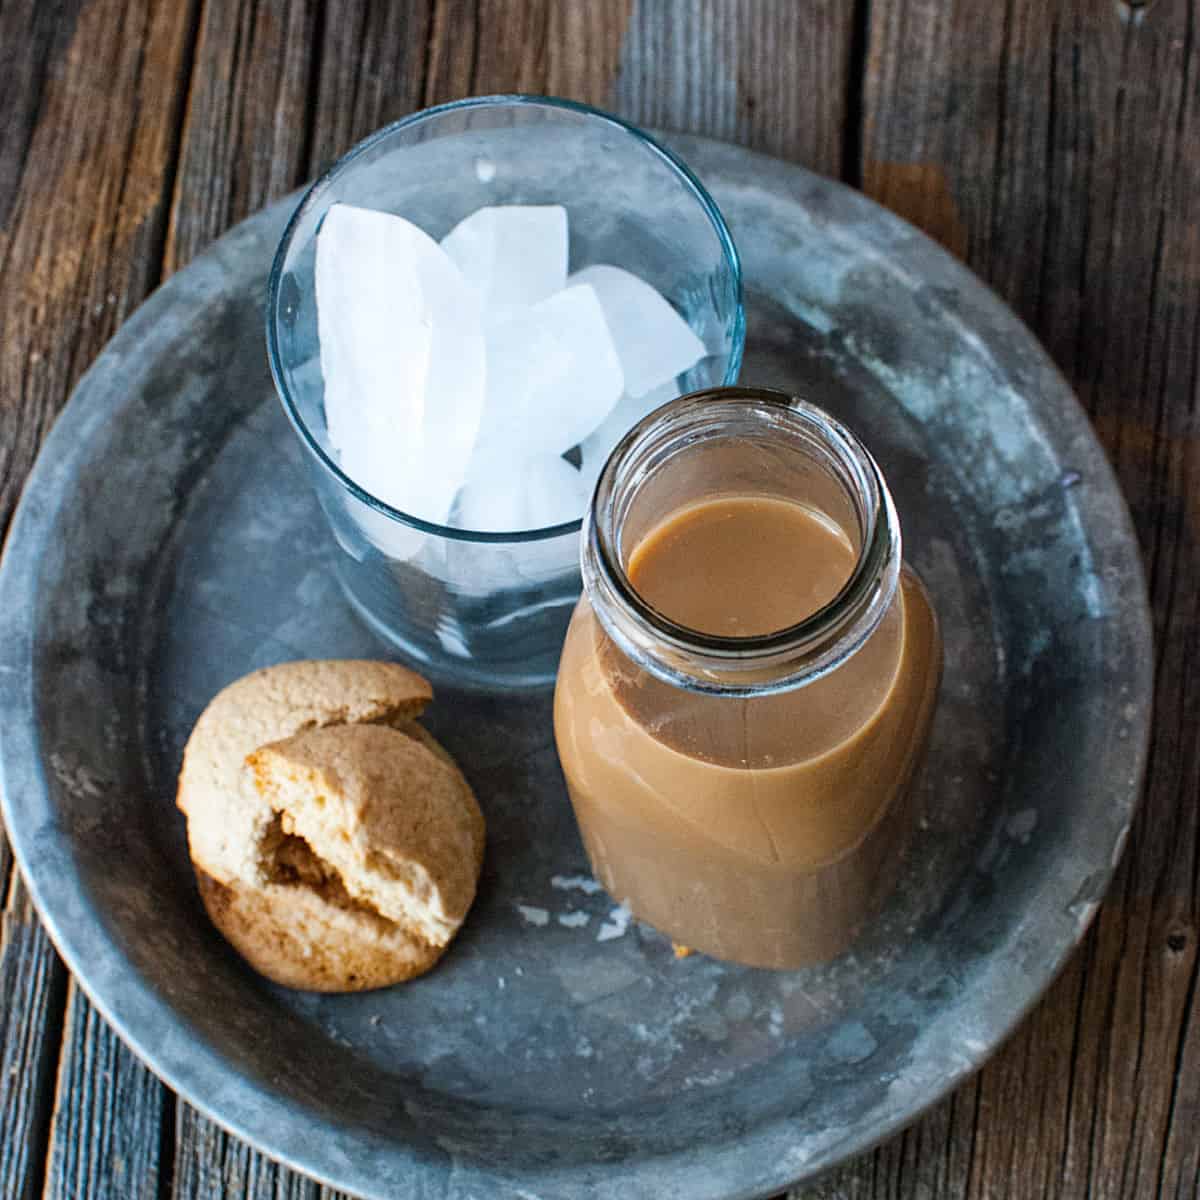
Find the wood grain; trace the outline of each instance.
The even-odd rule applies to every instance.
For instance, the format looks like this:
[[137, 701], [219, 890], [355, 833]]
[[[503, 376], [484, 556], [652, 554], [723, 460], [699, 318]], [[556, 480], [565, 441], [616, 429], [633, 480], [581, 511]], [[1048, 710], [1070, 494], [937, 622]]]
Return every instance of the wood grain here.
[[208, 0], [202, 6], [163, 265], [165, 275], [175, 271], [229, 226], [296, 187], [304, 177], [307, 134], [308, 94], [313, 71], [313, 49], [317, 10], [317, 0], [298, 0], [292, 3], [259, 0], [239, 4]]
[[175, 1134], [178, 1147], [171, 1195], [174, 1200], [210, 1200], [243, 1197], [247, 1200], [343, 1200], [344, 1194], [328, 1188], [272, 1162], [197, 1114], [192, 1108], [181, 1104], [178, 1109]]
[[360, 140], [378, 128], [424, 106], [428, 47], [433, 21], [432, 6], [425, 4], [380, 4], [370, 0], [342, 0], [337, 4], [335, 20], [326, 19], [321, 26], [322, 36], [314, 51], [319, 61], [310, 111], [309, 150], [305, 167], [309, 179], [316, 176]]
[[[0, 8], [0, 51], [7, 87], [0, 129], [0, 271], [7, 285], [0, 292], [0, 528], [6, 529], [16, 498], [43, 437], [81, 372], [158, 279], [185, 73], [192, 37], [190, 5], [173, 1], [94, 0], [93, 4], [6, 4]], [[14, 872], [7, 887], [0, 955], [0, 1075], [5, 1101], [0, 1107], [0, 1195], [32, 1196], [40, 1187], [62, 1023], [65, 973], [38, 924], [21, 878]], [[29, 57], [15, 36], [26, 22]], [[7, 872], [7, 845], [0, 860]]]
[[993, 5], [874, 0], [866, 82], [863, 175], [866, 188], [961, 254], [1031, 323], [1077, 388], [1113, 458], [1146, 552], [1157, 634], [1157, 709], [1146, 796], [1116, 881], [1089, 937], [1038, 1009], [977, 1079], [894, 1142], [802, 1195], [1182, 1197], [1200, 1195], [1200, 1020], [1196, 1011], [1200, 776], [1198, 619], [1200, 442], [1197, 427], [1200, 290], [1200, 68], [1196, 7], [1187, 0], [1162, 0], [1140, 12], [1078, 0], [1011, 0]]
[[628, 21], [631, 0], [609, 0], [602, 4], [571, 4], [556, 0], [440, 0], [432, 6], [423, 102], [430, 105], [474, 94], [521, 92], [558, 95], [598, 105], [607, 103]]
[[0, 240], [0, 269], [9, 283], [0, 294], [0, 343], [9, 351], [0, 357], [0, 528], [5, 525], [40, 442], [79, 374], [158, 277], [166, 188], [173, 163], [181, 70], [191, 35], [187, 5], [108, 0], [85, 7], [68, 37], [58, 37], [63, 56], [48, 73], [25, 157], [32, 169], [24, 169]]
[[0, 1195], [22, 1199], [36, 1194], [41, 1175], [53, 1071], [56, 1057], [66, 977], [40, 925], [19, 875], [14, 873], [2, 918], [0, 950], [0, 1098]]
[[616, 110], [642, 124], [704, 134], [734, 141], [786, 158], [839, 178], [843, 172], [843, 141], [851, 91], [851, 51], [856, 5], [848, 0], [811, 0], [803, 5], [781, 0], [638, 0], [629, 24], [614, 99]]
[[75, 1200], [81, 1196], [101, 1200], [157, 1200], [162, 1180], [161, 1139], [165, 1089], [122, 1044], [72, 980], [68, 996], [63, 1054], [59, 1067], [44, 1192], [45, 1200]]
[[11, 0], [0, 8], [0, 78], [5, 80], [5, 103], [0, 108], [0, 229], [4, 229], [14, 202], [33, 131], [49, 65], [61, 58], [65, 44], [69, 40], [80, 3], [46, 3], [41, 0]]
[[[6, 81], [6, 102], [0, 106], [0, 267], [7, 269], [10, 217], [15, 204], [22, 171], [34, 133], [49, 66], [63, 56], [76, 19], [78, 4], [66, 5], [47, 4], [39, 0], [13, 0], [0, 6], [0, 77]], [[14, 431], [16, 423], [11, 414], [7, 421], [0, 415], [0, 546], [3, 540], [18, 486], [5, 482], [11, 479], [18, 485], [28, 464], [7, 461], [20, 453]], [[13, 857], [0, 821], [0, 896], [7, 895]]]

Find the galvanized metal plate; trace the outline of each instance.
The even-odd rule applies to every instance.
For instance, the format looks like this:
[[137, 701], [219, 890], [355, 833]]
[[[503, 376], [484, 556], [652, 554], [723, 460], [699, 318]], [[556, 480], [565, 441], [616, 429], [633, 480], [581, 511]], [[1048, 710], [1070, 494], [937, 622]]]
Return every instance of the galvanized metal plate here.
[[1023, 325], [965, 269], [911, 227], [840, 185], [736, 147], [683, 136], [671, 140], [710, 187], [734, 229], [747, 271], [749, 336], [743, 380], [796, 389], [851, 423], [877, 453], [897, 495], [909, 556], [930, 586], [944, 626], [947, 671], [923, 785], [924, 818], [897, 894], [849, 954], [825, 967], [780, 974], [673, 955], [666, 938], [635, 924], [623, 933], [607, 896], [578, 887], [586, 870], [552, 744], [549, 693], [495, 697], [440, 688], [427, 722], [459, 759], [486, 809], [490, 841], [480, 897], [459, 941], [430, 976], [394, 989], [350, 997], [313, 997], [272, 987], [247, 969], [208, 924], [195, 891], [173, 793], [182, 747], [194, 718], [219, 687], [256, 666], [297, 657], [379, 655], [380, 648], [350, 614], [328, 571], [333, 548], [266, 372], [261, 311], [267, 267], [290, 205], [276, 206], [240, 225], [154, 295], [122, 329], [83, 381], [46, 443], [17, 513], [0, 573], [0, 760], [8, 832], [54, 941], [92, 999], [147, 1063], [192, 1103], [272, 1156], [364, 1196], [734, 1197], [766, 1194], [824, 1169], [898, 1129], [981, 1064], [1045, 988], [1091, 918], [1122, 849], [1143, 773], [1151, 691], [1150, 630], [1140, 564], [1127, 512], [1104, 456], [1069, 389]]

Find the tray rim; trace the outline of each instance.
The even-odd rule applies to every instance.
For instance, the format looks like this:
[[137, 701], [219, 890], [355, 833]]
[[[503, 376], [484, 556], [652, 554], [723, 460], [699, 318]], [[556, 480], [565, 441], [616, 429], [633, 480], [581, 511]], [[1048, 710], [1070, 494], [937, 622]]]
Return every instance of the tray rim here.
[[[369, 1188], [369, 1181], [328, 1174], [317, 1157], [281, 1151], [269, 1136], [277, 1120], [297, 1122], [311, 1134], [329, 1135], [327, 1123], [259, 1082], [237, 1077], [258, 1101], [259, 1128], [228, 1117], [208, 1102], [208, 1082], [228, 1075], [228, 1058], [196, 1040], [180, 1062], [148, 1048], [135, 1027], [149, 1010], [171, 1025], [179, 1022], [172, 1004], [130, 965], [99, 914], [85, 902], [79, 873], [69, 869], [51, 881], [29, 873], [36, 814], [52, 818], [46, 771], [33, 723], [35, 626], [21, 621], [35, 592], [33, 566], [39, 544], [54, 527], [61, 485], [105, 418], [101, 406], [87, 403], [91, 393], [104, 391], [124, 356], [153, 342], [162, 316], [177, 305], [184, 275], [193, 294], [183, 305], [197, 311], [228, 283], [222, 260], [238, 257], [242, 243], [255, 240], [261, 226], [281, 225], [305, 192], [303, 188], [236, 224], [146, 299], [120, 329], [81, 378], [42, 447], [13, 516], [0, 560], [0, 781], [0, 803], [16, 862], [51, 940], [86, 995], [139, 1060], [204, 1115], [273, 1158], [335, 1188]], [[901, 259], [930, 257], [945, 277], [959, 280], [1002, 329], [1020, 339], [1028, 361], [1061, 392], [1064, 429], [1059, 436], [1085, 447], [1087, 476], [1108, 503], [1115, 524], [1107, 546], [1126, 559], [1124, 579], [1133, 591], [1124, 597], [1120, 622], [1136, 643], [1129, 697], [1136, 706], [1127, 741], [1133, 770], [1113, 787], [1126, 801], [1113, 854], [1101, 870], [1105, 890], [1117, 866], [1142, 793], [1152, 723], [1153, 639], [1145, 572], [1129, 510], [1113, 470], [1078, 399], [1034, 335], [1000, 297], [944, 249], [902, 219], [855, 190], [800, 167], [733, 144], [694, 135], [657, 134], [685, 156], [732, 156], [751, 163], [757, 180], [772, 177], [791, 193], [804, 186], [821, 190], [865, 224], [882, 223], [910, 239]], [[857, 1130], [788, 1161], [787, 1146], [805, 1138], [792, 1117], [764, 1121], [739, 1141], [711, 1148], [711, 1153], [771, 1158], [780, 1168], [736, 1191], [707, 1187], [724, 1173], [682, 1151], [648, 1159], [694, 1196], [741, 1200], [785, 1188], [875, 1146], [913, 1122], [983, 1065], [1052, 985], [1090, 925], [1098, 905], [1093, 905], [1057, 951], [1048, 969], [989, 1030], [985, 1047], [951, 1066], [925, 1093], [864, 1133]], [[619, 1196], [630, 1164], [608, 1164], [604, 1182], [582, 1180], [574, 1166], [523, 1176], [522, 1183], [578, 1194]], [[513, 1180], [472, 1159], [456, 1159], [452, 1170], [465, 1187], [518, 1189]], [[125, 970], [117, 998], [93, 984], [85, 962], [102, 952]], [[401, 1148], [414, 1170], [414, 1184], [442, 1179], [445, 1167], [414, 1145]]]

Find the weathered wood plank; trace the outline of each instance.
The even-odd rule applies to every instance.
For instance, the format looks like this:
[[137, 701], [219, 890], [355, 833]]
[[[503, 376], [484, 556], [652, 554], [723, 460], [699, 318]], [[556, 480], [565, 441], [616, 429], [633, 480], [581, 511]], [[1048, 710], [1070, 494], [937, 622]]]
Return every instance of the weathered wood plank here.
[[248, 0], [242, 3], [207, 0], [202, 8], [164, 259], [165, 272], [175, 271], [228, 227], [297, 186], [304, 179], [318, 0]]
[[603, 4], [567, 4], [554, 0], [436, 0], [430, 24], [423, 98], [425, 106], [469, 95], [510, 92], [554, 94], [602, 106], [608, 103], [633, 0], [610, 0]]
[[322, 1186], [303, 1176], [280, 1166], [228, 1134], [181, 1102], [177, 1108], [176, 1135], [177, 1147], [174, 1179], [171, 1193], [173, 1200], [275, 1200], [343, 1200], [344, 1194]]
[[629, 23], [614, 100], [618, 111], [639, 123], [725, 138], [789, 159], [839, 178], [843, 172], [843, 145], [852, 77], [850, 57], [856, 6], [851, 0], [815, 0], [799, 5], [787, 0], [637, 0]]
[[[49, 65], [60, 57], [72, 31], [78, 4], [58, 5], [43, 3], [39, 0], [14, 0], [0, 7], [0, 77], [6, 81], [6, 101], [0, 108], [0, 240], [4, 236], [17, 192], [22, 168], [28, 153]], [[7, 894], [13, 856], [0, 820], [0, 896]], [[0, 436], [0, 482], [5, 477], [3, 439]], [[2, 547], [7, 514], [0, 508], [0, 543]], [[4, 244], [0, 241], [0, 262]]]
[[37, 918], [19, 872], [14, 872], [3, 914], [0, 947], [0, 1167], [0, 1195], [20, 1200], [35, 1195], [40, 1181], [54, 1067], [56, 1060], [66, 977]]
[[[315, 162], [325, 163], [375, 127], [411, 109], [472, 94], [515, 91], [557, 94], [613, 108], [636, 121], [730, 138], [807, 163], [830, 173], [840, 173], [855, 5], [829, 0], [806, 6], [738, 0], [669, 0], [663, 3], [564, 4], [554, 0], [438, 0], [424, 28], [411, 10], [364, 17], [357, 4], [350, 5], [325, 42], [316, 118]], [[382, 60], [376, 47], [389, 45], [400, 52]], [[358, 35], [363, 38], [347, 67], [346, 52]], [[401, 91], [388, 86], [388, 78], [406, 81]], [[804, 78], [820, 82], [809, 88], [796, 86]], [[423, 70], [416, 52], [426, 42]]]
[[[0, 7], [0, 62], [7, 88], [0, 124], [0, 271], [7, 284], [0, 292], [0, 531], [4, 530], [37, 448], [79, 375], [128, 313], [157, 281], [185, 71], [191, 40], [191, 5], [171, 0], [95, 0], [91, 3], [18, 3]], [[22, 881], [14, 870], [8, 888], [0, 952], [3, 1003], [0, 1007], [0, 1194], [33, 1196], [40, 1186], [62, 1022], [65, 974], [34, 914]], [[9, 874], [9, 847], [0, 844], [0, 877]]]
[[158, 1200], [162, 1167], [160, 1150], [165, 1088], [119, 1040], [72, 980], [69, 986], [63, 1054], [59, 1068], [43, 1196], [48, 1200]]
[[469, 95], [519, 91], [562, 95], [598, 105], [609, 104], [632, 0], [595, 5], [562, 4], [557, 0], [441, 0], [428, 4], [381, 6], [362, 0], [349, 0], [338, 8], [338, 20], [325, 22], [319, 49], [319, 85], [314, 105], [309, 174], [314, 174], [372, 131], [414, 110]]
[[165, 207], [163, 194], [173, 162], [179, 79], [190, 37], [188, 4], [101, 0], [83, 9], [59, 60], [49, 69], [18, 189], [0, 238], [0, 270], [9, 284], [0, 295], [0, 526], [4, 527], [38, 446], [73, 383], [125, 317], [157, 279]]
[[372, 131], [424, 106], [427, 49], [433, 18], [430, 3], [380, 4], [367, 0], [345, 0], [337, 5], [336, 19], [326, 19], [316, 49], [319, 59], [307, 161], [301, 164], [312, 178]]
[[864, 100], [863, 176], [866, 189], [961, 254], [1030, 321], [1073, 382], [1113, 457], [1147, 555], [1158, 641], [1157, 714], [1146, 798], [1114, 889], [1086, 943], [1035, 1013], [978, 1079], [895, 1141], [802, 1195], [933, 1195], [1180, 1196], [1200, 1194], [1200, 1032], [1196, 1006], [1200, 774], [1198, 622], [1200, 441], [1197, 437], [1200, 275], [1200, 53], [1195, 6], [1187, 0], [1166, 0], [1135, 10], [1074, 0], [1012, 0], [994, 5], [926, 0], [873, 0]]
[[4, 105], [0, 107], [0, 229], [4, 228], [14, 200], [35, 124], [49, 66], [60, 59], [71, 35], [81, 0], [64, 3], [47, 3], [42, 0], [11, 0], [0, 8], [0, 79], [5, 80], [6, 96]]

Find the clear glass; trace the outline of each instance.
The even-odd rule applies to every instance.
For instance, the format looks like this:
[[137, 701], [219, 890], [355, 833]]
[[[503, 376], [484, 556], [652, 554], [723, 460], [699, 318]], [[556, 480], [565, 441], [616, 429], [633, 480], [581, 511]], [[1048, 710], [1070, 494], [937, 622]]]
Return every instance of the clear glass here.
[[[601, 474], [582, 550], [584, 587], [563, 650], [555, 701], [555, 740], [592, 868], [613, 896], [682, 945], [752, 965], [787, 968], [830, 957], [844, 949], [893, 884], [915, 819], [911, 781], [925, 749], [941, 674], [941, 643], [932, 606], [916, 575], [902, 564], [900, 523], [880, 469], [855, 435], [815, 406], [764, 388], [720, 388], [668, 403], [634, 428], [618, 446]], [[783, 500], [802, 507], [842, 533], [853, 568], [831, 601], [791, 627], [752, 637], [713, 636], [679, 625], [638, 593], [629, 575], [630, 560], [647, 535], [675, 514], [706, 502], [737, 498]], [[735, 572], [729, 604], [744, 603]]]
[[337, 560], [338, 579], [352, 604], [376, 632], [430, 672], [470, 686], [517, 687], [547, 682], [554, 677], [565, 629], [580, 588], [578, 545], [581, 520], [515, 533], [476, 532], [432, 524], [388, 506], [345, 475], [327, 438], [314, 295], [315, 237], [324, 215], [334, 203], [345, 202], [403, 215], [437, 239], [482, 205], [562, 203], [569, 212], [571, 270], [606, 262], [639, 274], [670, 300], [704, 342], [708, 355], [677, 381], [678, 392], [737, 379], [744, 339], [740, 267], [731, 236], [712, 199], [680, 160], [645, 134], [609, 115], [569, 101], [520, 95], [474, 98], [420, 112], [383, 129], [351, 151], [308, 191], [287, 228], [275, 257], [268, 295], [267, 338], [272, 372], [285, 409], [306, 448], [316, 491], [343, 554]]

